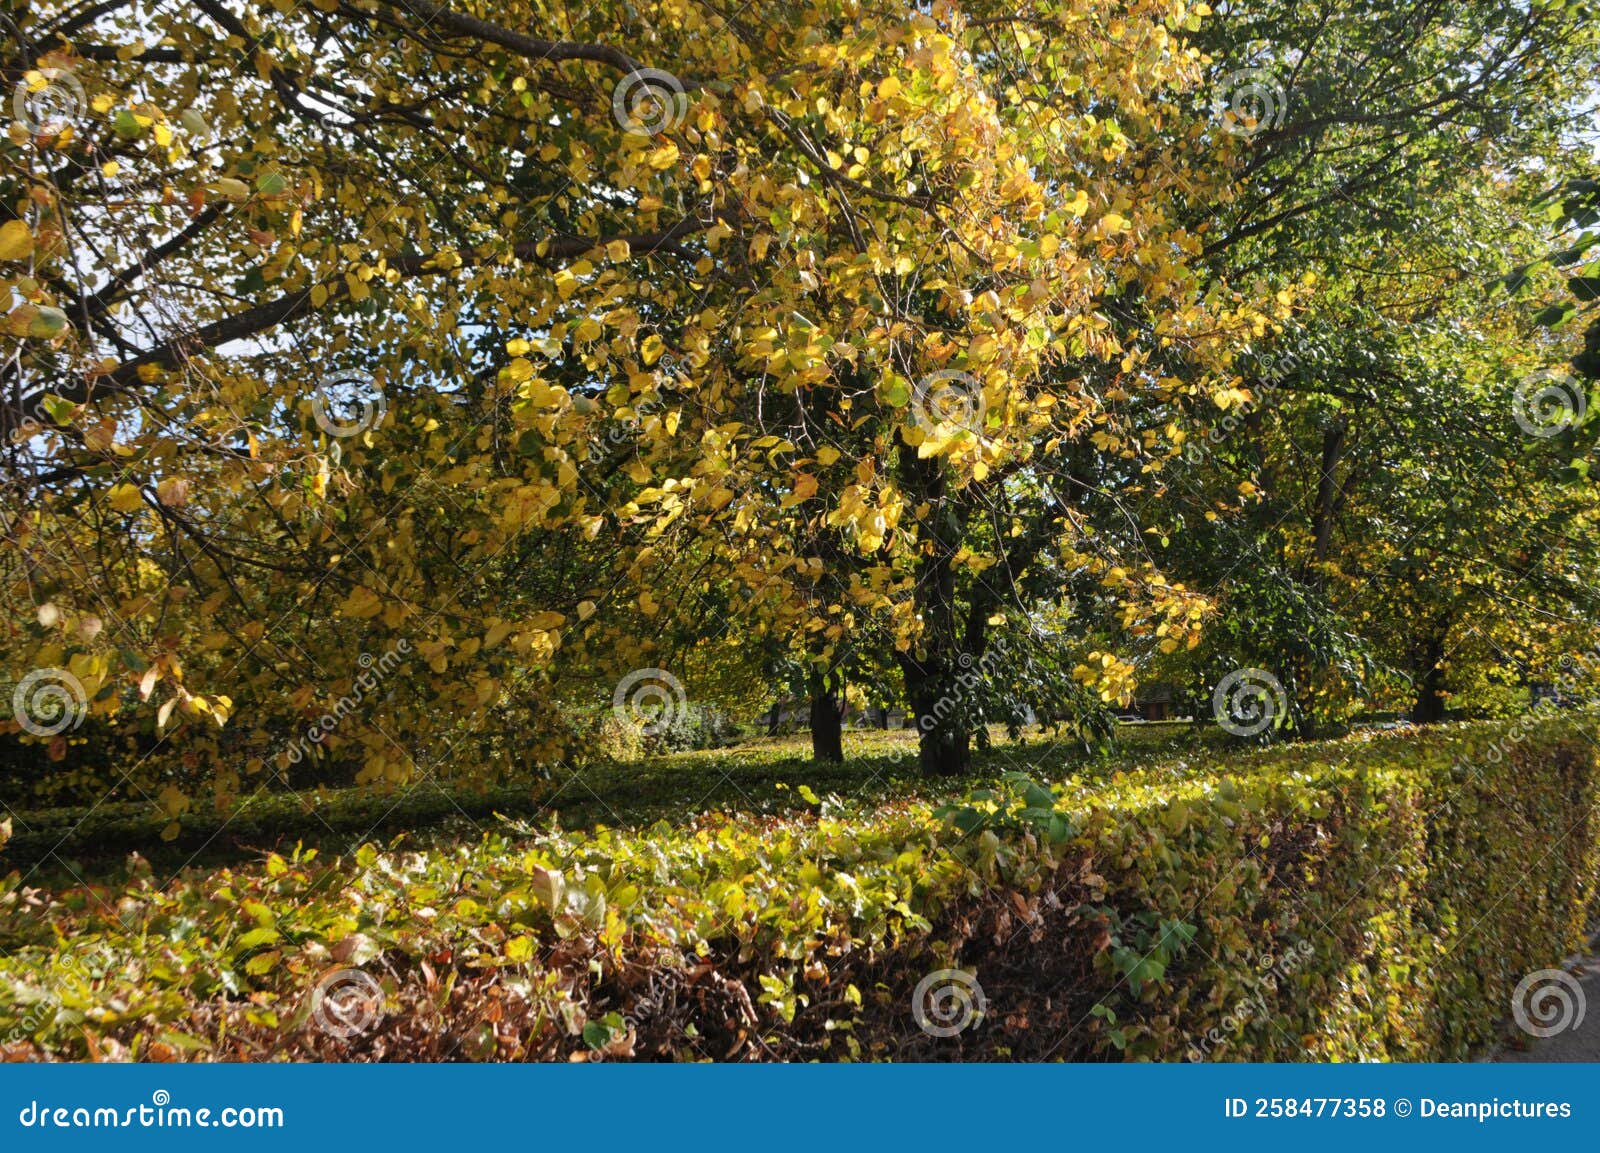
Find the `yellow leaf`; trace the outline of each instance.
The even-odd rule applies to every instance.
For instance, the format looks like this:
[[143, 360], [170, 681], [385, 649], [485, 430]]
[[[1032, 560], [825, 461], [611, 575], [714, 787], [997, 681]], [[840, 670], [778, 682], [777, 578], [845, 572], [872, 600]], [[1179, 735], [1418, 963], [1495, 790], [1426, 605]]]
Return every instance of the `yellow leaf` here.
[[10, 261], [24, 259], [32, 253], [34, 244], [32, 236], [27, 225], [19, 220], [11, 220], [0, 226], [0, 260]]
[[119, 483], [111, 488], [108, 494], [110, 504], [116, 511], [126, 513], [136, 511], [143, 503], [138, 486], [130, 483]]
[[341, 615], [362, 619], [376, 616], [382, 609], [382, 599], [375, 593], [364, 586], [357, 586], [338, 607]]

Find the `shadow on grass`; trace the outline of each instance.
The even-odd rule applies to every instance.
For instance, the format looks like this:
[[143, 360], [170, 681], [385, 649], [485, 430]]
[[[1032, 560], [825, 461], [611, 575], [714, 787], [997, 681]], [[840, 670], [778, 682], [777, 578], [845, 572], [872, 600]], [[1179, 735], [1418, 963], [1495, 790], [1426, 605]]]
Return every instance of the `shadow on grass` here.
[[930, 781], [919, 774], [914, 731], [848, 732], [844, 763], [812, 762], [805, 735], [755, 740], [734, 747], [670, 754], [632, 763], [601, 762], [531, 774], [522, 781], [471, 787], [434, 779], [401, 788], [346, 788], [298, 792], [260, 792], [227, 811], [186, 814], [174, 839], [161, 840], [170, 818], [147, 801], [108, 801], [99, 805], [13, 811], [13, 836], [0, 855], [0, 872], [21, 870], [32, 884], [67, 885], [119, 873], [129, 853], [140, 853], [159, 872], [226, 864], [304, 845], [330, 855], [348, 852], [364, 842], [404, 840], [419, 847], [474, 836], [508, 818], [537, 825], [638, 827], [664, 820], [679, 822], [711, 809], [774, 816], [818, 807], [799, 788], [841, 809], [912, 797], [961, 795], [969, 787], [1002, 771], [1027, 771], [1042, 779], [1087, 778], [1182, 749], [1210, 744], [1214, 735], [1185, 724], [1125, 725], [1116, 751], [1097, 754], [1071, 739], [1033, 730], [1014, 742], [997, 732], [990, 748], [977, 751], [968, 777]]

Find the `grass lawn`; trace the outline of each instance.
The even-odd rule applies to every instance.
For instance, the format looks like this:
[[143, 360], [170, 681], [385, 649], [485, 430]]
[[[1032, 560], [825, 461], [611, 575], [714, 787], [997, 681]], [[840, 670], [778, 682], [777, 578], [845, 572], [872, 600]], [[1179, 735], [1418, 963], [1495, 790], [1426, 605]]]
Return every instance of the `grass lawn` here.
[[[10, 811], [14, 834], [0, 856], [0, 865], [20, 870], [34, 880], [68, 885], [120, 870], [128, 853], [140, 852], [160, 874], [257, 858], [269, 851], [291, 852], [297, 844], [337, 855], [370, 840], [430, 846], [476, 836], [505, 816], [547, 827], [637, 826], [665, 819], [682, 821], [710, 808], [773, 815], [807, 807], [791, 786], [801, 785], [859, 803], [926, 794], [930, 786], [917, 771], [916, 734], [909, 730], [846, 730], [843, 764], [812, 763], [808, 734], [755, 738], [730, 748], [671, 754], [628, 764], [598, 763], [579, 769], [554, 769], [517, 782], [485, 788], [461, 786], [439, 777], [392, 789], [358, 787], [298, 792], [259, 790], [226, 811], [197, 811], [185, 816], [177, 839], [164, 843], [159, 835], [170, 819], [148, 799], [109, 800], [98, 805]], [[1180, 749], [1214, 744], [1219, 734], [1180, 722], [1120, 725], [1115, 753], [1090, 753], [1078, 743], [1035, 728], [1014, 742], [998, 727], [991, 732], [992, 747], [976, 755], [970, 781], [937, 782], [935, 792], [949, 792], [1010, 767], [1058, 779], [1071, 772], [1091, 776]]]

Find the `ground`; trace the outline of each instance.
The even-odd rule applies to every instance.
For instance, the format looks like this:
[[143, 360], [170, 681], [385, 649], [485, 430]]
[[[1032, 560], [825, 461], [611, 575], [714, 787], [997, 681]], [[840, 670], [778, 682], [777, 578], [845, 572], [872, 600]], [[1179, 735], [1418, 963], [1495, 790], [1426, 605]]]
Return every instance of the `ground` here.
[[[1492, 1058], [1497, 1063], [1600, 1062], [1600, 955], [1589, 955], [1568, 968], [1579, 978], [1583, 994], [1584, 1014], [1577, 1027], [1563, 1031], [1551, 1037], [1530, 1039], [1525, 1048], [1500, 1047]], [[1600, 938], [1596, 938], [1595, 947], [1600, 949]]]

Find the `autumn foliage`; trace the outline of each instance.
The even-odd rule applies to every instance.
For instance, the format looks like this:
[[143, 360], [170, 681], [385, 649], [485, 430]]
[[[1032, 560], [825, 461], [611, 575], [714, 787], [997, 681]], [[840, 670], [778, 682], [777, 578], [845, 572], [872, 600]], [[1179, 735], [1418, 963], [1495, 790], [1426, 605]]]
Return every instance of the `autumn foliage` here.
[[[46, 671], [66, 685], [73, 726], [5, 724], [44, 799], [137, 791], [173, 818], [262, 789], [495, 777], [593, 755], [597, 720], [628, 673], [660, 669], [697, 701], [751, 715], [770, 701], [784, 667], [825, 702], [865, 691], [905, 706], [919, 727], [926, 770], [957, 772], [989, 722], [1056, 716], [1091, 731], [1153, 678], [1192, 678], [1271, 657], [1303, 731], [1429, 684], [1429, 702], [1526, 677], [1594, 623], [1593, 604], [1571, 578], [1548, 581], [1554, 618], [1524, 611], [1520, 574], [1572, 574], [1592, 552], [1592, 490], [1554, 475], [1574, 454], [1509, 434], [1494, 443], [1523, 462], [1495, 542], [1471, 559], [1466, 600], [1440, 592], [1457, 534], [1426, 529], [1443, 508], [1432, 432], [1503, 410], [1512, 382], [1568, 353], [1507, 297], [1489, 307], [1471, 282], [1492, 229], [1530, 257], [1549, 229], [1530, 209], [1532, 170], [1569, 156], [1560, 122], [1594, 42], [1578, 5], [1412, 20], [1355, 6], [1327, 34], [1350, 55], [1395, 40], [1357, 93], [1344, 70], [1280, 81], [1292, 111], [1230, 104], [1225, 83], [1244, 62], [1282, 60], [1301, 24], [1175, 0], [1061, 0], [873, 8], [842, 0], [757, 4], [733, 15], [688, 2], [591, 6], [577, 30], [545, 3], [440, 6], [427, 0], [207, 1], [155, 8], [60, 1], [21, 5], [4, 64], [16, 97], [0, 170], [6, 626], [0, 645], [12, 682]], [[1376, 283], [1336, 238], [1356, 234], [1405, 276]], [[1464, 621], [1493, 611], [1465, 673], [1449, 680]], [[1452, 398], [1422, 392], [1445, 365], [1470, 385]], [[1439, 61], [1467, 58], [1472, 78], [1438, 92]], [[1294, 348], [1297, 383], [1260, 367]], [[1433, 212], [1462, 222], [1456, 235], [1428, 231]], [[1207, 436], [1237, 414], [1245, 432]]]

